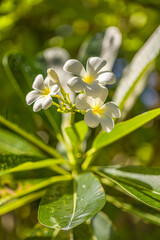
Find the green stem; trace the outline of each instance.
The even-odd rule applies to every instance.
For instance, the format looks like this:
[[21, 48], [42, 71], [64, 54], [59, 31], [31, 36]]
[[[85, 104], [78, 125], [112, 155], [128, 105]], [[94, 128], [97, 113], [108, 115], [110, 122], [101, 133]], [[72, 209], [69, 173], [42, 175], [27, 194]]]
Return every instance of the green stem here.
[[63, 158], [56, 150], [51, 147], [48, 146], [40, 140], [31, 134], [27, 133], [27, 132], [20, 128], [15, 124], [12, 123], [1, 116], [0, 117], [0, 123], [1, 123], [8, 128], [15, 132], [29, 141], [37, 146], [45, 152], [49, 154], [54, 157], [59, 158]]
[[91, 148], [86, 154], [86, 158], [82, 165], [82, 169], [85, 170], [90, 166], [93, 160], [93, 154], [94, 154], [96, 150], [93, 148]]
[[74, 119], [75, 121], [75, 115], [72, 111], [71, 113], [70, 120], [70, 124], [77, 138], [78, 142], [80, 142], [80, 137], [77, 130], [75, 126]]

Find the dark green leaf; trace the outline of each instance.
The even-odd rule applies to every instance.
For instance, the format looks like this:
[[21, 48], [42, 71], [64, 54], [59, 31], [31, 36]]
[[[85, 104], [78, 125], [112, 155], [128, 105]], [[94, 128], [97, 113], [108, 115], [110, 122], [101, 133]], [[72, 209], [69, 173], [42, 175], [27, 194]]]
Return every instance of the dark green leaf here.
[[48, 227], [67, 230], [76, 226], [82, 223], [97, 213], [104, 206], [105, 202], [105, 194], [103, 189], [98, 179], [91, 173], [84, 173], [77, 176], [75, 180], [55, 184], [51, 187], [50, 187], [42, 199], [40, 204], [38, 218], [40, 222], [44, 225]]
[[102, 132], [97, 136], [93, 142], [93, 150], [95, 150], [108, 145], [115, 141], [116, 141], [121, 138], [134, 131], [146, 123], [150, 121], [160, 115], [160, 108], [153, 110], [144, 113], [133, 118], [118, 124], [115, 127], [110, 133]]
[[[5, 71], [13, 86], [17, 92], [22, 101], [25, 105], [26, 106], [25, 98], [28, 92], [32, 90], [32, 86], [34, 79], [37, 75], [42, 73], [42, 71], [43, 67], [40, 67], [40, 63], [37, 64], [33, 62], [24, 56], [20, 54], [13, 54], [13, 53], [5, 56], [3, 60], [3, 64]], [[39, 113], [42, 117], [52, 128], [53, 129], [55, 129], [56, 133], [60, 132], [61, 120], [61, 114], [56, 111], [56, 108], [53, 107], [49, 109], [48, 110], [39, 112]]]
[[0, 155], [0, 176], [7, 173], [11, 172], [26, 171], [30, 170], [43, 168], [45, 167], [49, 167], [53, 166], [57, 164], [65, 163], [64, 160], [50, 159], [40, 160], [40, 158], [31, 156], [23, 155], [15, 155], [12, 154], [8, 155]]
[[154, 208], [156, 208], [160, 209], [160, 186], [159, 181], [160, 183], [160, 168], [151, 168], [136, 166], [128, 166], [126, 167], [115, 167], [99, 168], [99, 172], [102, 173], [103, 176], [107, 176], [126, 191], [132, 196], [144, 203]]
[[91, 224], [87, 223], [82, 223], [84, 224], [81, 224], [73, 229], [73, 232], [74, 240], [95, 240], [94, 236], [93, 235], [92, 228]]

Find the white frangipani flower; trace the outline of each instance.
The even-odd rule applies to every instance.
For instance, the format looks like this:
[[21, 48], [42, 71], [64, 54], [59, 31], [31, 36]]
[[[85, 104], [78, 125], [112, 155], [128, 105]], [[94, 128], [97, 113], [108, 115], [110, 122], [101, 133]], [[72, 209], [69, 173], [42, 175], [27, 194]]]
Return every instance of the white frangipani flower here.
[[52, 104], [53, 101], [52, 98], [55, 94], [57, 94], [60, 89], [60, 84], [59, 79], [56, 73], [53, 69], [48, 69], [48, 75], [44, 80], [42, 75], [40, 74], [36, 77], [33, 83], [32, 87], [34, 90], [28, 93], [26, 97], [26, 102], [29, 106], [30, 105], [33, 103], [34, 103], [33, 107], [33, 111], [36, 112], [42, 110], [40, 109], [45, 109], [49, 108]]
[[98, 89], [105, 86], [105, 85], [112, 84], [116, 82], [115, 74], [109, 71], [101, 71], [102, 68], [106, 65], [106, 61], [103, 59], [99, 57], [90, 57], [87, 62], [86, 71], [83, 66], [79, 61], [75, 59], [71, 59], [66, 62], [64, 66], [64, 71], [74, 74], [75, 76], [69, 79], [68, 84], [72, 91], [76, 92], [80, 92], [83, 90], [85, 90], [88, 96], [97, 97], [97, 89]]
[[76, 102], [75, 102], [77, 109], [82, 110], [86, 110], [86, 115], [85, 113], [84, 120], [85, 122], [89, 127], [94, 128], [101, 124], [102, 127], [104, 131], [109, 132], [114, 128], [114, 121], [112, 118], [112, 117], [116, 118], [120, 118], [121, 114], [120, 110], [116, 104], [112, 102], [109, 102], [104, 104], [104, 102], [106, 98], [106, 94], [104, 92], [99, 96], [101, 97], [94, 98], [85, 94], [79, 94], [76, 98]]

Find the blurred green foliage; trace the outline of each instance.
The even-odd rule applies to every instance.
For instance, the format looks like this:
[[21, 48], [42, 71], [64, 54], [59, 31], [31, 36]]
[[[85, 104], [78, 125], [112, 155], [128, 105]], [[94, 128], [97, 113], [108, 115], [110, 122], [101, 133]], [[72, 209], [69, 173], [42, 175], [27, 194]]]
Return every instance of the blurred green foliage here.
[[[24, 53], [34, 60], [37, 54], [47, 48], [58, 46], [67, 49], [72, 57], [76, 57], [81, 46], [81, 44], [98, 32], [104, 31], [108, 26], [117, 26], [120, 30], [122, 34], [122, 45], [117, 59], [116, 72], [121, 72], [125, 64], [130, 61], [136, 52], [157, 27], [160, 22], [160, 0], [56, 0], [0, 0], [0, 62], [7, 51], [19, 51]], [[160, 166], [160, 153], [159, 155], [160, 143], [159, 139], [160, 133], [160, 122], [157, 120], [150, 123], [134, 133], [122, 139], [110, 146], [102, 150], [104, 152], [95, 164], [103, 165], [112, 164], [138, 164], [152, 166]], [[113, 221], [118, 231], [118, 240], [125, 239], [130, 240], [134, 239], [139, 240], [143, 239], [148, 240], [158, 240], [160, 235], [160, 231], [159, 227], [149, 224], [143, 222], [138, 218], [122, 212], [118, 209], [109, 204], [105, 207], [107, 213]], [[37, 215], [38, 201], [33, 203], [1, 217], [0, 232], [0, 240], [12, 240], [23, 239], [24, 235], [32, 228], [37, 221]], [[28, 108], [24, 108], [17, 95], [10, 83], [1, 65], [0, 67], [0, 113], [12, 119], [19, 124], [23, 125], [23, 117], [28, 122], [27, 129], [31, 128], [30, 123], [31, 121]], [[160, 106], [160, 59], [157, 59], [156, 70], [150, 77], [148, 86], [137, 101], [129, 118], [146, 110]], [[9, 186], [12, 180], [8, 179], [5, 186]], [[40, 122], [36, 119], [39, 128]], [[111, 88], [111, 96], [113, 91]]]

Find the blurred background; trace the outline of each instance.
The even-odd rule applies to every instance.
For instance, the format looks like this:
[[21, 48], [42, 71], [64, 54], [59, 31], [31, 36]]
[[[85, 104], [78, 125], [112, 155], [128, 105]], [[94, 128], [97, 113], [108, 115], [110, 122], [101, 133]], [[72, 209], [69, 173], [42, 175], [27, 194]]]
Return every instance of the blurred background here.
[[[160, 0], [57, 0], [0, 0], [0, 107], [0, 114], [15, 122], [30, 132], [34, 128], [40, 132], [40, 126], [35, 121], [35, 126], [31, 127], [31, 121], [27, 106], [21, 102], [2, 65], [2, 58], [9, 52], [21, 53], [32, 62], [48, 48], [59, 47], [66, 49], [71, 58], [80, 58], [86, 43], [96, 34], [100, 32], [100, 36], [103, 35], [107, 27], [114, 26], [118, 27], [122, 35], [122, 44], [119, 51], [117, 59], [113, 67], [113, 70], [117, 78], [117, 85], [111, 88], [110, 97], [113, 95], [124, 68], [131, 60], [135, 54], [160, 24]], [[160, 119], [157, 118], [132, 134], [104, 149], [102, 154], [97, 160], [95, 164], [103, 165], [110, 164], [138, 164], [150, 166], [160, 166]], [[139, 240], [142, 238], [146, 240], [158, 240], [160, 235], [160, 230], [158, 226], [143, 221], [136, 217], [123, 212], [111, 205], [106, 211], [113, 220], [118, 233], [117, 239], [130, 240], [134, 239]], [[38, 201], [27, 205], [11, 213], [5, 215], [1, 218], [0, 231], [0, 240], [23, 239], [24, 234], [37, 223], [37, 213]], [[160, 56], [156, 61], [156, 67], [149, 77], [147, 86], [126, 118], [130, 118], [148, 110], [160, 107]], [[36, 74], [40, 72], [40, 67]], [[23, 78], [18, 80], [23, 82]], [[98, 41], [96, 46], [99, 47]], [[0, 152], [4, 152], [1, 148]]]

